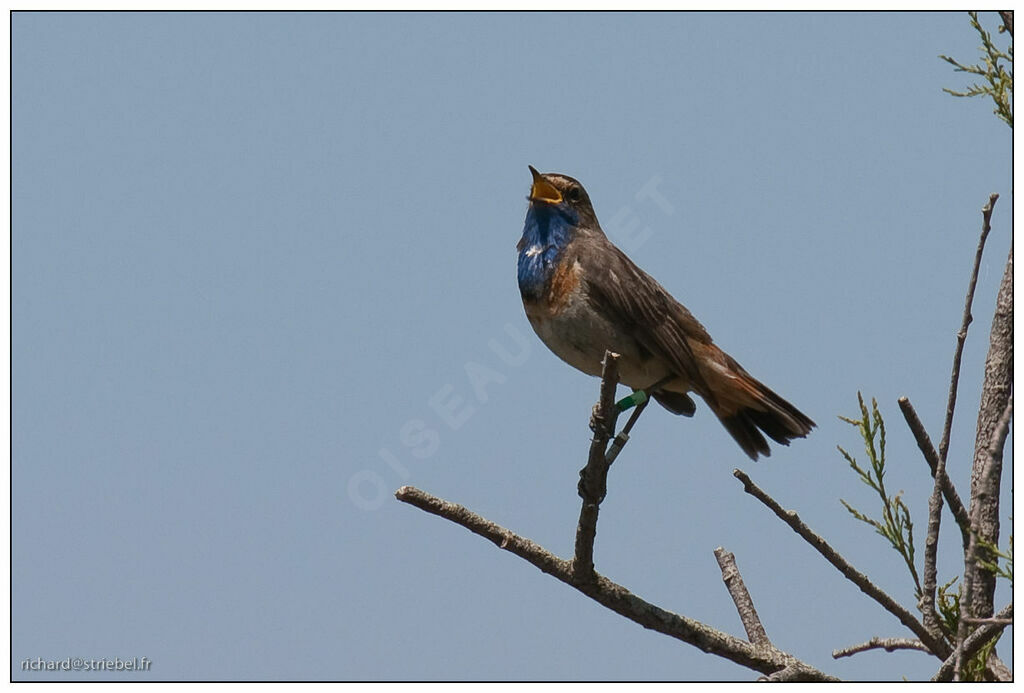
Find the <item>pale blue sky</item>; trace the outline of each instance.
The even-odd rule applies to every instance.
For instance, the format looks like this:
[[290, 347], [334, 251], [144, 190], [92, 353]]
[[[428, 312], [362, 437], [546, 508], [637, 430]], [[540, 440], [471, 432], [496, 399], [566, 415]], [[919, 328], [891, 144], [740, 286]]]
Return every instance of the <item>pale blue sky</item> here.
[[[697, 316], [725, 350], [820, 424], [812, 435], [754, 465], [700, 402], [692, 420], [649, 409], [612, 472], [596, 546], [597, 570], [666, 608], [743, 635], [711, 551], [720, 545], [733, 552], [770, 636], [778, 646], [837, 676], [872, 680], [928, 677], [939, 663], [919, 653], [869, 653], [833, 662], [830, 651], [872, 638], [910, 635], [752, 498], [730, 474], [738, 466], [911, 609], [913, 587], [897, 554], [841, 507], [839, 497], [875, 514], [875, 499], [844, 464], [835, 445], [861, 453], [853, 430], [835, 416], [855, 414], [857, 390], [877, 398], [888, 423], [890, 489], [905, 491], [923, 545], [930, 478], [895, 403], [909, 395], [936, 441], [941, 430], [951, 359], [984, 202], [991, 191], [1001, 193], [980, 278], [948, 465], [965, 498], [989, 321], [1010, 243], [1011, 132], [981, 100], [955, 100], [941, 90], [967, 84], [937, 54], [975, 61], [978, 43], [965, 14], [69, 14], [17, 13], [12, 17], [13, 241], [12, 677], [36, 681], [47, 676], [20, 671], [23, 659], [149, 657], [152, 669], [123, 679], [751, 679], [753, 673], [630, 623], [461, 528], [394, 501], [393, 490], [407, 483], [465, 505], [567, 557], [580, 505], [575, 491], [598, 382], [559, 362], [534, 336], [519, 304], [514, 251], [526, 210], [530, 165], [575, 176], [586, 186], [608, 233]], [[961, 573], [957, 537], [947, 532], [940, 547], [940, 580]]]

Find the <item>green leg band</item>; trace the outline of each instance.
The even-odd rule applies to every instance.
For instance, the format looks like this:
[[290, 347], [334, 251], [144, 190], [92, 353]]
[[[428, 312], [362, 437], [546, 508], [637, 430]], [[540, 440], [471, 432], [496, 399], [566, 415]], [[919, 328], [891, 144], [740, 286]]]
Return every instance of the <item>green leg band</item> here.
[[648, 397], [646, 392], [642, 390], [634, 390], [633, 394], [622, 399], [616, 403], [616, 409], [620, 412], [625, 411], [635, 406], [639, 406], [647, 401]]

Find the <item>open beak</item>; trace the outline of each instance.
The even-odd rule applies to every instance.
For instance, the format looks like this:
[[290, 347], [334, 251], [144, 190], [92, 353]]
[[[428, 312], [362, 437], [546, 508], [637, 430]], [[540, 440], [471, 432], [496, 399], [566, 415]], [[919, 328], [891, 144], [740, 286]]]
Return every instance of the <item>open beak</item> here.
[[533, 176], [533, 182], [529, 198], [532, 202], [540, 202], [548, 204], [558, 204], [563, 201], [562, 195], [558, 189], [544, 178], [534, 167], [528, 166]]

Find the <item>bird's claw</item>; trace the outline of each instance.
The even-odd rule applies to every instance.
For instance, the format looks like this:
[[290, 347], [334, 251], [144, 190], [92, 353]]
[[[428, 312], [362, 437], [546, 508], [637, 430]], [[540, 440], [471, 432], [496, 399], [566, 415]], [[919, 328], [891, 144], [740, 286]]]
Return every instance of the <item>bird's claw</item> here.
[[605, 498], [607, 491], [606, 481], [602, 485], [599, 474], [597, 479], [593, 478], [588, 473], [588, 468], [580, 469], [580, 480], [578, 484], [578, 494], [584, 501], [591, 502], [601, 503]]

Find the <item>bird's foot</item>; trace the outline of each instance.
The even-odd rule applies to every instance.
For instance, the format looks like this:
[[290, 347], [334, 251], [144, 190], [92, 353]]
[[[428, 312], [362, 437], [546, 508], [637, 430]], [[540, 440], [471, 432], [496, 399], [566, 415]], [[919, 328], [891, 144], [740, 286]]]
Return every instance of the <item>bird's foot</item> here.
[[598, 474], [592, 475], [588, 473], [588, 467], [584, 467], [580, 472], [580, 480], [578, 484], [578, 494], [585, 502], [595, 502], [599, 505], [604, 499], [607, 492], [607, 486], [606, 475]]
[[592, 414], [590, 418], [589, 426], [592, 432], [597, 433], [603, 429], [603, 418], [600, 411], [600, 403], [596, 403], [592, 408]]

